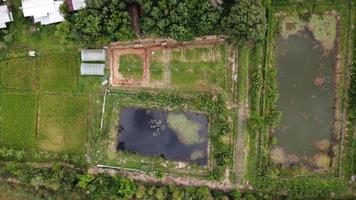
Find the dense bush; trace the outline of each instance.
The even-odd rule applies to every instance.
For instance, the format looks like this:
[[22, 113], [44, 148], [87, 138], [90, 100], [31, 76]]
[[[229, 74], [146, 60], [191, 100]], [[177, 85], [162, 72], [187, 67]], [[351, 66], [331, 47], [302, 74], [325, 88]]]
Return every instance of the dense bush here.
[[260, 41], [264, 38], [266, 31], [266, 14], [265, 9], [260, 1], [261, 0], [238, 0], [235, 4], [231, 9], [229, 16], [223, 20], [223, 24], [224, 32], [229, 35], [232, 41], [237, 44], [241, 45], [248, 41]]
[[154, 1], [150, 0], [141, 0], [141, 5], [143, 12], [143, 16], [141, 20], [141, 26], [144, 33], [163, 37], [167, 36], [179, 40], [191, 40], [193, 37], [212, 33], [220, 20], [221, 10], [213, 7], [208, 0], [182, 0], [178, 1], [174, 0]]
[[86, 0], [86, 8], [81, 10], [77, 13], [71, 14], [67, 12], [65, 7], [61, 9], [64, 14], [67, 21], [58, 25], [56, 34], [62, 38], [62, 40], [75, 40], [88, 45], [105, 44], [111, 41], [122, 40], [128, 40], [134, 38], [134, 34], [132, 29], [129, 15], [127, 11], [127, 5], [125, 1], [109, 0]]

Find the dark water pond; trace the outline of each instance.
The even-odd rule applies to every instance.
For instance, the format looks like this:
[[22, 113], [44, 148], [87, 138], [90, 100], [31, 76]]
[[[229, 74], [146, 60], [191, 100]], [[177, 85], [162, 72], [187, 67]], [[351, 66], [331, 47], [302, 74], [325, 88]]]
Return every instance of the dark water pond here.
[[[167, 159], [177, 161], [182, 161], [199, 164], [200, 165], [206, 165], [208, 158], [207, 154], [208, 144], [208, 120], [205, 115], [191, 112], [169, 112], [161, 110], [134, 108], [125, 108], [120, 112], [118, 145], [117, 150], [124, 150], [146, 156], [161, 156]], [[179, 134], [179, 131], [187, 131], [184, 135]]]
[[335, 49], [328, 53], [324, 53], [322, 49], [315, 46], [315, 42], [312, 38], [310, 32], [304, 31], [304, 34], [290, 36], [287, 40], [280, 37], [277, 41], [277, 58], [276, 62], [278, 70], [278, 75], [280, 98], [278, 104], [278, 108], [282, 113], [282, 118], [280, 126], [276, 131], [278, 146], [282, 147], [286, 153], [298, 155], [298, 156], [307, 154], [309, 155], [317, 153], [317, 149], [315, 146], [316, 141], [330, 138], [333, 119], [334, 93], [334, 75], [336, 62]]

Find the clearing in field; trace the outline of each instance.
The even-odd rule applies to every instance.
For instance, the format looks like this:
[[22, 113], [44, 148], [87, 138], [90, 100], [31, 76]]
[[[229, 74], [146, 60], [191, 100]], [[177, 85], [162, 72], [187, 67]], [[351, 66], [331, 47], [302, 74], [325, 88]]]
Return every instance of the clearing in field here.
[[[282, 119], [279, 128], [277, 128], [275, 135], [278, 141], [271, 151], [271, 158], [276, 164], [289, 165], [299, 164], [324, 169], [329, 168], [331, 160], [328, 156], [330, 145], [329, 141], [332, 133], [334, 116], [333, 108], [335, 105], [335, 87], [337, 66], [335, 41], [336, 37], [336, 16], [332, 19], [326, 18], [327, 21], [319, 22], [322, 19], [313, 15], [309, 24], [300, 25], [290, 24], [292, 19], [299, 19], [297, 18], [286, 17], [287, 22], [282, 20], [282, 33], [276, 42], [277, 49], [276, 54], [276, 63], [278, 70], [278, 74], [280, 97], [278, 103], [278, 109], [282, 111]], [[327, 23], [331, 26], [319, 26], [315, 25], [316, 21], [319, 25]], [[327, 39], [321, 33], [330, 32]], [[316, 30], [311, 27], [318, 27]]]
[[0, 144], [5, 147], [19, 149], [30, 149], [36, 147], [35, 133], [36, 135], [36, 99], [35, 95], [27, 94], [15, 94], [7, 93], [1, 95], [1, 121]]
[[47, 96], [41, 96], [40, 103], [40, 115], [39, 142], [39, 147], [44, 150], [55, 152], [66, 152], [83, 154], [86, 150], [85, 146], [87, 139], [87, 129], [88, 101], [86, 97], [76, 96], [65, 96], [53, 95]]
[[79, 73], [79, 67], [78, 55], [74, 54], [55, 54], [39, 57], [40, 68], [41, 70], [40, 76], [41, 90], [45, 91], [56, 92], [71, 92], [75, 90], [77, 85]]
[[4, 88], [11, 89], [16, 89], [27, 90], [32, 91], [36, 89], [37, 79], [36, 81], [37, 74], [36, 76], [37, 68], [37, 61], [35, 58], [25, 57], [21, 57], [23, 58], [19, 58], [11, 59], [0, 62], [1, 78], [1, 84]]

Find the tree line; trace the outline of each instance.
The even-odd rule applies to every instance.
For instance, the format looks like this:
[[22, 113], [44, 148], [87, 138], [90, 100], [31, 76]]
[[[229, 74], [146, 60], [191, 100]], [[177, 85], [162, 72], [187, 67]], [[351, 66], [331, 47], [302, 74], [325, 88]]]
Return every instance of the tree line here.
[[257, 42], [263, 39], [266, 31], [266, 22], [265, 9], [259, 0], [236, 0], [232, 7], [228, 7], [229, 13], [223, 11], [228, 9], [220, 3], [204, 0], [97, 0], [86, 0], [87, 7], [77, 12], [69, 12], [65, 4], [60, 8], [65, 17], [66, 21], [57, 26], [57, 35], [61, 37], [63, 41], [73, 40], [88, 45], [99, 45], [106, 44], [112, 41], [122, 41], [134, 39], [135, 35], [132, 27], [128, 10], [128, 5], [137, 5], [140, 11], [140, 19], [139, 23], [142, 35], [161, 37], [169, 37], [181, 41], [190, 40], [195, 37], [210, 34], [226, 35], [230, 37], [232, 41], [237, 44], [243, 44], [249, 41]]

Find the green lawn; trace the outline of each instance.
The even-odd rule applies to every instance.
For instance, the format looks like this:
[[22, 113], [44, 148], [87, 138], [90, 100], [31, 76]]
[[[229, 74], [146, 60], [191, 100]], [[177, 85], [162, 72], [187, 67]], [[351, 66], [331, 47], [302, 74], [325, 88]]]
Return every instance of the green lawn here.
[[173, 87], [186, 88], [196, 89], [197, 88], [204, 89], [208, 89], [212, 87], [225, 87], [226, 70], [225, 61], [225, 47], [222, 45], [216, 45], [212, 47], [203, 48], [181, 49], [172, 51], [171, 55], [170, 66]]
[[76, 96], [50, 95], [41, 96], [40, 103], [40, 118], [39, 141], [39, 147], [41, 149], [53, 152], [62, 152], [84, 154], [86, 150], [85, 145], [87, 141], [88, 113], [88, 97]]
[[142, 80], [143, 76], [143, 57], [133, 54], [128, 54], [126, 55], [121, 55], [119, 59], [119, 71], [123, 76], [125, 79], [130, 80], [128, 79], [138, 80]]
[[20, 57], [22, 58], [11, 59], [0, 62], [1, 76], [1, 83], [4, 88], [19, 89], [26, 90], [30, 90], [32, 91], [36, 89], [36, 72], [37, 64], [36, 59], [29, 57]]
[[9, 147], [19, 149], [29, 149], [34, 148], [36, 143], [35, 139], [36, 127], [36, 98], [34, 95], [26, 94], [2, 94], [1, 99], [1, 138], [0, 142], [1, 146]]
[[40, 87], [42, 91], [59, 92], [71, 92], [76, 90], [80, 68], [79, 60], [79, 54], [72, 53], [70, 54], [53, 54], [45, 56], [39, 58], [40, 68]]
[[153, 81], [162, 81], [163, 79], [163, 72], [166, 66], [162, 60], [163, 59], [163, 55], [162, 51], [157, 51], [152, 55], [150, 57], [150, 80]]

